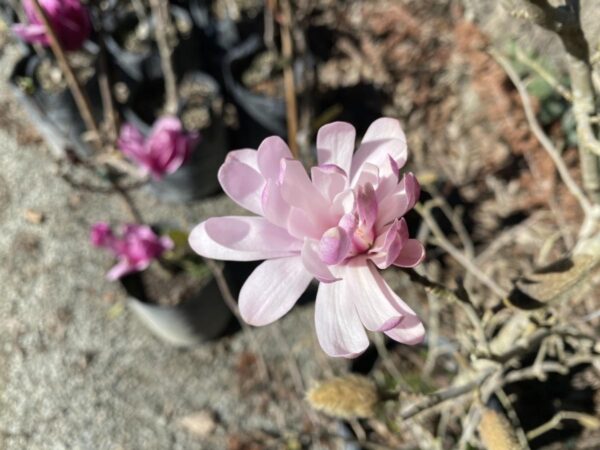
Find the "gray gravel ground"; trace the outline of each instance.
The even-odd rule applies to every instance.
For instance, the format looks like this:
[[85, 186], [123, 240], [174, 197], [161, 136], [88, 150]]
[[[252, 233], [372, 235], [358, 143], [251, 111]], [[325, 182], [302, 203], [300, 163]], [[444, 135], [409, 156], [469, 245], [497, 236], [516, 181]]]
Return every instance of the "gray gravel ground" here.
[[[291, 381], [289, 362], [297, 362], [306, 382], [322, 376], [324, 371], [339, 371], [344, 362], [327, 359], [316, 344], [311, 306], [297, 308], [276, 326], [253, 330], [272, 374], [266, 386], [257, 378], [247, 337], [241, 334], [188, 350], [175, 349], [154, 338], [125, 307], [125, 296], [118, 286], [105, 281], [104, 274], [112, 263], [109, 257], [91, 247], [88, 240], [89, 225], [101, 219], [118, 223], [128, 219], [125, 209], [117, 196], [78, 192], [56, 175], [53, 161], [43, 145], [18, 146], [14, 134], [0, 128], [0, 253], [3, 261], [0, 272], [0, 449], [241, 449], [240, 443], [264, 432], [302, 440], [307, 422], [306, 406]], [[233, 206], [226, 198], [217, 197], [191, 207], [163, 205], [140, 190], [132, 194], [148, 222], [162, 221], [195, 223], [211, 215], [229, 213]], [[20, 114], [18, 106], [9, 101], [6, 85], [0, 82], [1, 108], [8, 108], [11, 116]], [[5, 53], [0, 62], [0, 70], [5, 80], [13, 55]], [[44, 222], [37, 224], [26, 220], [27, 210], [43, 214]], [[272, 442], [271, 448], [284, 448], [281, 440]], [[322, 417], [318, 419], [322, 427], [332, 425]]]

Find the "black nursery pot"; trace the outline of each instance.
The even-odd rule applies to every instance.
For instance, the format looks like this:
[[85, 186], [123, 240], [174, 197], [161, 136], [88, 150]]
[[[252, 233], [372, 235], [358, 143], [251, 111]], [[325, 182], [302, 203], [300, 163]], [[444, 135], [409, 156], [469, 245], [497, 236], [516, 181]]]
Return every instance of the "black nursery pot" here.
[[[112, 15], [118, 23], [107, 28], [108, 33], [105, 38], [106, 47], [114, 62], [120, 71], [126, 75], [124, 81], [129, 84], [130, 90], [135, 91], [135, 84], [147, 80], [158, 79], [162, 77], [160, 58], [154, 38], [154, 19], [150, 16], [148, 23], [144, 25], [147, 36], [147, 46], [138, 53], [124, 48], [122, 40], [130, 33], [139, 28], [140, 23], [137, 15], [131, 11], [121, 15], [117, 12]], [[173, 23], [177, 31], [177, 37], [178, 41], [172, 56], [176, 73], [182, 73], [186, 71], [199, 69], [201, 60], [199, 40], [194, 28], [192, 19], [188, 11], [175, 5], [171, 5], [169, 9]]]
[[[10, 78], [10, 85], [14, 95], [26, 110], [29, 119], [45, 140], [53, 152], [60, 157], [65, 155], [67, 149], [72, 149], [79, 157], [84, 158], [91, 156], [94, 151], [93, 147], [82, 138], [82, 134], [87, 131], [78, 109], [75, 101], [68, 88], [55, 92], [46, 91], [41, 87], [36, 75], [36, 70], [42, 62], [36, 54], [30, 53], [19, 61], [15, 66]], [[93, 115], [98, 121], [102, 117], [101, 100], [96, 73], [85, 83], [84, 88], [90, 100]]]
[[275, 98], [255, 93], [246, 88], [241, 81], [241, 76], [252, 60], [252, 58], [265, 49], [263, 42], [259, 35], [253, 35], [241, 44], [228, 51], [223, 62], [223, 75], [226, 88], [237, 104], [248, 117], [248, 123], [244, 123], [244, 117], [240, 118], [242, 129], [251, 135], [246, 138], [250, 145], [257, 145], [265, 137], [275, 134], [283, 137], [287, 136], [285, 102], [283, 98]]
[[[155, 336], [172, 345], [180, 347], [189, 347], [224, 336], [236, 330], [237, 326], [235, 318], [223, 299], [215, 279], [211, 277], [207, 283], [198, 282], [198, 287], [185, 292], [181, 299], [181, 303], [172, 306], [160, 305], [159, 299], [154, 297], [149, 288], [149, 274], [145, 272], [140, 272], [123, 277], [120, 281], [128, 296], [128, 306], [134, 314]], [[227, 279], [227, 267], [224, 273]]]
[[[200, 140], [192, 152], [190, 158], [175, 172], [166, 176], [158, 181], [154, 180], [150, 181], [149, 186], [152, 193], [162, 200], [168, 202], [183, 202], [195, 200], [214, 194], [219, 190], [217, 173], [226, 156], [228, 149], [225, 126], [219, 108], [222, 103], [219, 86], [213, 78], [203, 72], [192, 72], [184, 76], [182, 83], [193, 82], [203, 86], [204, 94], [202, 101], [209, 116], [208, 126], [198, 130], [191, 130], [200, 132]], [[133, 101], [133, 107], [124, 111], [124, 117], [146, 135], [149, 134], [157, 109], [147, 104], [147, 100], [154, 100], [162, 104], [163, 92], [156, 92], [163, 89], [162, 81], [148, 84], [146, 88], [142, 87], [139, 97]], [[189, 106], [189, 98], [180, 105], [180, 113], [184, 113]]]
[[[254, 92], [247, 88], [242, 82], [242, 76], [254, 58], [266, 49], [261, 36], [255, 32], [244, 41], [227, 52], [223, 61], [223, 76], [226, 89], [241, 110], [240, 118], [241, 128], [249, 136], [242, 136], [247, 145], [258, 145], [264, 138], [275, 134], [287, 138], [286, 111], [285, 101], [283, 97], [273, 97]], [[296, 79], [300, 79], [303, 72], [310, 69], [313, 64], [312, 58], [309, 56], [302, 60], [295, 60], [293, 69]]]

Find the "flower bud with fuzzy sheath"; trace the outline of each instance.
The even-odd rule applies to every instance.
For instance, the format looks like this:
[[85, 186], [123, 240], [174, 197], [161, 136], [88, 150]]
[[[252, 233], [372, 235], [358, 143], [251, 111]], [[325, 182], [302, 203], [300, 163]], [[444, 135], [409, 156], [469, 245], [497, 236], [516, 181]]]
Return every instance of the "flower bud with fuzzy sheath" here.
[[479, 432], [482, 442], [487, 450], [521, 450], [522, 448], [518, 442], [515, 432], [511, 425], [505, 416], [492, 409], [486, 408], [483, 413], [479, 425]]
[[376, 416], [377, 410], [381, 399], [376, 385], [366, 377], [354, 375], [347, 375], [323, 381], [308, 391], [307, 396], [307, 400], [313, 408], [334, 417], [343, 419], [358, 418], [368, 418]]

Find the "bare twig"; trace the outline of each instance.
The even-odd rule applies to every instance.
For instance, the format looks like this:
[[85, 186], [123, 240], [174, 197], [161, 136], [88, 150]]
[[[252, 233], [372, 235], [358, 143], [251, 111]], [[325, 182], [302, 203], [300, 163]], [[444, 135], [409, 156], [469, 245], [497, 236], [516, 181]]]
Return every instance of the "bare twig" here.
[[293, 65], [293, 48], [291, 32], [291, 22], [292, 20], [291, 7], [288, 0], [280, 0], [281, 22], [281, 41], [283, 57], [285, 61], [284, 70], [284, 83], [286, 106], [288, 141], [290, 149], [294, 158], [298, 158], [298, 144], [297, 140], [298, 126], [298, 118]]
[[580, 422], [594, 424], [597, 428], [600, 427], [600, 421], [593, 416], [584, 413], [573, 411], [561, 411], [554, 415], [552, 419], [527, 433], [527, 439], [532, 440], [550, 431], [555, 428], [560, 428], [560, 423], [564, 420], [574, 420]]
[[591, 210], [592, 205], [586, 196], [571, 176], [563, 160], [555, 146], [543, 130], [536, 117], [533, 109], [529, 95], [524, 85], [510, 62], [497, 51], [491, 49], [490, 53], [503, 68], [517, 89], [522, 101], [524, 110], [528, 121], [532, 131], [542, 146], [552, 159], [563, 181], [569, 190], [578, 201], [584, 213], [586, 214]]
[[400, 412], [399, 419], [405, 420], [438, 405], [443, 402], [466, 394], [480, 387], [497, 369], [487, 369], [478, 375], [474, 380], [459, 386], [450, 387], [450, 388], [436, 392], [426, 397], [422, 400], [409, 406]]
[[488, 276], [484, 273], [474, 264], [472, 260], [467, 257], [452, 244], [446, 237], [433, 217], [428, 206], [416, 205], [415, 209], [428, 225], [436, 239], [437, 245], [449, 254], [468, 271], [483, 284], [489, 288], [492, 292], [501, 298], [506, 298], [507, 292]]
[[515, 55], [518, 61], [526, 65], [535, 72], [561, 95], [566, 101], [572, 102], [573, 98], [570, 90], [563, 85], [547, 70], [537, 61], [529, 57], [521, 48], [517, 47], [515, 53]]
[[77, 105], [79, 111], [86, 125], [86, 127], [93, 135], [93, 140], [99, 150], [102, 148], [100, 130], [92, 112], [91, 105], [86, 93], [72, 68], [69, 63], [62, 45], [53, 28], [44, 9], [40, 5], [39, 0], [33, 0], [32, 4], [37, 15], [44, 25], [52, 51], [55, 56], [62, 71], [65, 75], [67, 83]]
[[213, 275], [216, 281], [224, 301], [239, 322], [252, 347], [254, 352], [257, 356], [257, 364], [260, 376], [265, 383], [269, 380], [269, 373], [261, 351], [260, 346], [250, 328], [241, 317], [238, 306], [220, 267], [213, 261], [204, 257], [203, 259], [205, 263]]
[[547, 0], [503, 0], [512, 15], [529, 20], [555, 33], [561, 40], [567, 54], [567, 63], [572, 87], [573, 109], [577, 124], [577, 133], [579, 145], [580, 162], [585, 189], [595, 203], [600, 202], [600, 141], [590, 121], [590, 117], [596, 115], [596, 95], [593, 83], [589, 46], [581, 27], [578, 1], [568, 0], [565, 6], [557, 7], [552, 6]]
[[106, 50], [103, 33], [102, 26], [100, 23], [100, 29], [98, 35], [98, 40], [100, 49], [99, 58], [99, 71], [98, 75], [100, 91], [104, 113], [105, 128], [108, 134], [108, 145], [114, 148], [118, 134], [118, 119], [116, 110], [114, 106], [113, 94], [110, 81], [106, 54]]
[[159, 52], [165, 87], [165, 105], [164, 109], [166, 114], [172, 115], [177, 112], [178, 105], [177, 82], [175, 73], [172, 62], [172, 51], [168, 41], [167, 33], [171, 26], [171, 22], [169, 14], [169, 3], [162, 0], [150, 0], [151, 9], [155, 21], [154, 32]]
[[531, 450], [525, 433], [520, 420], [514, 408], [510, 399], [506, 394], [503, 389], [498, 389], [495, 393], [498, 399], [506, 412], [507, 416], [510, 421], [512, 425], [520, 445], [523, 450]]

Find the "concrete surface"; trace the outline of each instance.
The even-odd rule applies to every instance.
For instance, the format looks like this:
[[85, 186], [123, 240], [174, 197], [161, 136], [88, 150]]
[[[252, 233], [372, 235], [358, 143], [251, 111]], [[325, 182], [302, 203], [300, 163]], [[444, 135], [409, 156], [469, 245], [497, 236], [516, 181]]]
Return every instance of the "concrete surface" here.
[[[321, 377], [324, 371], [338, 370], [346, 363], [327, 359], [316, 344], [311, 306], [297, 308], [277, 326], [253, 330], [272, 374], [266, 385], [258, 378], [248, 339], [243, 333], [189, 350], [176, 349], [155, 339], [124, 306], [125, 296], [118, 286], [105, 281], [104, 274], [113, 262], [107, 255], [90, 247], [88, 239], [89, 226], [100, 219], [118, 223], [128, 219], [122, 204], [116, 196], [76, 191], [55, 174], [55, 166], [44, 145], [20, 146], [12, 130], [0, 129], [0, 360], [0, 449], [202, 449], [283, 448], [283, 439], [308, 443], [306, 406], [291, 380], [290, 361], [297, 362], [305, 382]], [[233, 207], [229, 200], [220, 196], [190, 207], [163, 205], [139, 190], [132, 194], [148, 222], [164, 221], [193, 224], [211, 215], [228, 213]], [[6, 85], [0, 82], [1, 108], [26, 125], [26, 118], [19, 118], [19, 108], [8, 97]], [[6, 53], [0, 59], [1, 76], [5, 79], [15, 55]], [[266, 443], [260, 447], [243, 447], [244, 442], [254, 439]], [[318, 421], [323, 429], [330, 428], [331, 422], [321, 417]], [[42, 213], [44, 222], [35, 223], [35, 214]], [[310, 448], [324, 448], [314, 443]]]

